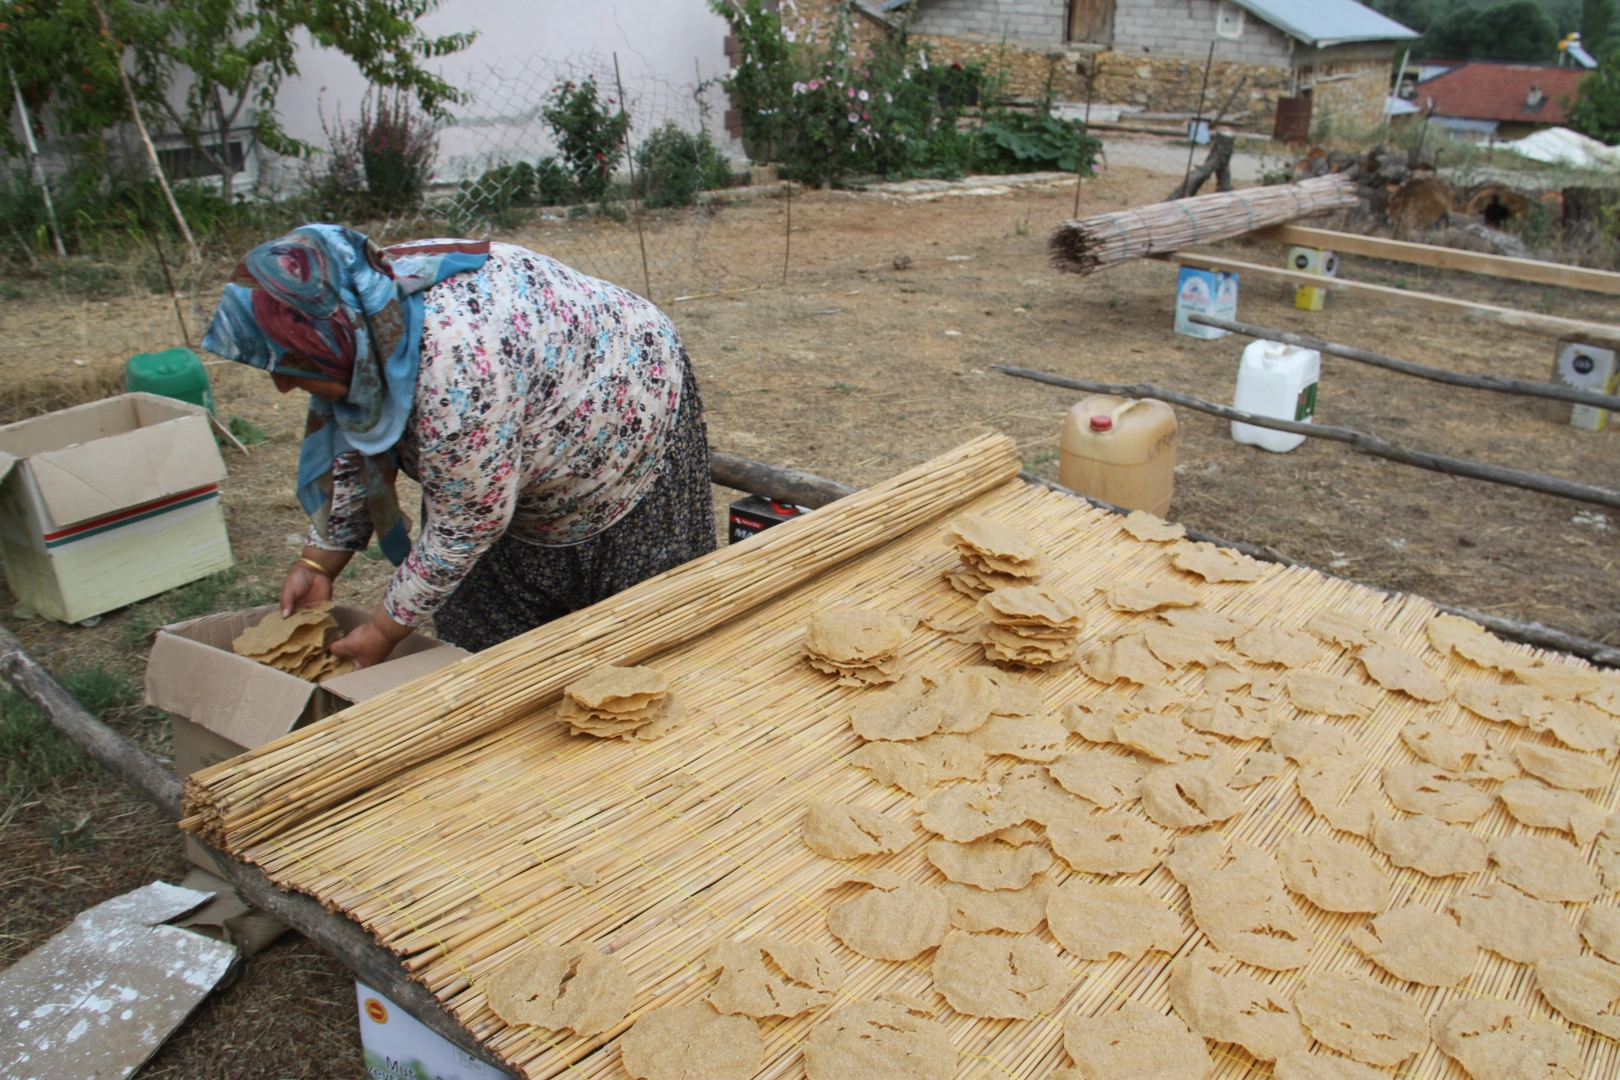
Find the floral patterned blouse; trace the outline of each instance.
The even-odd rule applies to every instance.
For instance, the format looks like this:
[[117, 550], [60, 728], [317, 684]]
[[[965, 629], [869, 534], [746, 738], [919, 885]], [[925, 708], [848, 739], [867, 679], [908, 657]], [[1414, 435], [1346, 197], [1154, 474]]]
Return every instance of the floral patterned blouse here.
[[[518, 246], [496, 243], [480, 271], [455, 275], [426, 291], [421, 364], [412, 412], [397, 448], [403, 471], [422, 485], [426, 515], [419, 537], [384, 593], [384, 611], [402, 625], [417, 625], [434, 612], [486, 550], [505, 534], [544, 546], [569, 546], [594, 538], [627, 514], [655, 479], [679, 411], [684, 365], [681, 340], [666, 316], [649, 301]], [[322, 543], [312, 530], [307, 542], [327, 549], [361, 551], [372, 537], [359, 454], [349, 453], [336, 458], [329, 538]]]

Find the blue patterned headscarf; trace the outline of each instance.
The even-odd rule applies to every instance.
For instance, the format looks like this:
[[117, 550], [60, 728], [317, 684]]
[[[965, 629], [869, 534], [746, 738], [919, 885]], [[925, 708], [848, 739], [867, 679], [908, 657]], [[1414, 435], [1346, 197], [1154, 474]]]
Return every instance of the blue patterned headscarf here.
[[419, 368], [423, 317], [422, 291], [456, 273], [480, 269], [488, 257], [489, 243], [460, 240], [420, 241], [381, 250], [357, 230], [313, 223], [251, 250], [232, 274], [202, 347], [223, 357], [273, 373], [333, 380], [350, 386], [346, 399], [333, 403], [312, 395], [299, 464], [298, 495], [320, 538], [328, 537], [335, 457], [352, 450], [363, 455], [369, 510], [380, 548], [396, 566], [410, 550], [409, 533], [394, 490], [397, 464], [393, 451], [411, 411]]

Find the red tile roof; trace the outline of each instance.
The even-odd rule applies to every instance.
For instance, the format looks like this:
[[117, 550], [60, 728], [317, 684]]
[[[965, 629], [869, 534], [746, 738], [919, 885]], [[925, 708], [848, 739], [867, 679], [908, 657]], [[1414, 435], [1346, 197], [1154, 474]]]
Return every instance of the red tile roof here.
[[[1426, 111], [1432, 106], [1435, 115], [1461, 118], [1558, 124], [1565, 120], [1561, 99], [1575, 97], [1578, 82], [1586, 72], [1578, 68], [1472, 61], [1416, 85], [1415, 105]], [[1539, 87], [1542, 95], [1540, 105], [1533, 107], [1527, 103], [1534, 87]]]

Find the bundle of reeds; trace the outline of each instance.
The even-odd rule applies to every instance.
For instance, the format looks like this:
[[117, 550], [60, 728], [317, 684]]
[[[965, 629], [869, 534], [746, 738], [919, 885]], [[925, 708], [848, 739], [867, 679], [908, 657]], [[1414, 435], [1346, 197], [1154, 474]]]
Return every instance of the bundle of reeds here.
[[875, 487], [857, 493], [739, 545], [728, 547], [651, 579], [631, 589], [236, 758], [193, 775], [186, 781], [184, 828], [233, 853], [422, 762], [436, 758], [560, 697], [565, 684], [603, 663], [634, 664], [676, 644], [698, 636], [766, 600], [942, 514], [1013, 477], [1021, 465], [1015, 442], [1004, 435], [986, 435]]
[[1134, 259], [1242, 235], [1256, 229], [1356, 205], [1356, 184], [1344, 174], [1332, 174], [1291, 184], [1261, 187], [1146, 205], [1116, 214], [1100, 214], [1061, 225], [1049, 240], [1050, 259], [1056, 268], [1085, 275]]

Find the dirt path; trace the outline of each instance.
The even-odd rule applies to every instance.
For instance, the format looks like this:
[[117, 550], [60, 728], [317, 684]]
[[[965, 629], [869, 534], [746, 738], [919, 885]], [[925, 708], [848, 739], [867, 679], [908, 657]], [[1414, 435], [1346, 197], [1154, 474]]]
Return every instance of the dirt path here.
[[[1216, 400], [1229, 400], [1242, 340], [1198, 341], [1171, 333], [1174, 269], [1144, 262], [1082, 280], [1051, 271], [1044, 256], [1045, 233], [1073, 210], [1073, 185], [1063, 182], [995, 197], [882, 197], [830, 192], [794, 200], [791, 271], [781, 285], [786, 204], [762, 201], [651, 229], [655, 294], [680, 326], [700, 379], [714, 447], [865, 486], [989, 429], [1015, 435], [1031, 468], [1055, 477], [1059, 424], [1076, 395], [991, 373], [990, 364], [1009, 363], [1092, 379], [1156, 382]], [[1317, 441], [1281, 456], [1232, 444], [1222, 422], [1184, 411], [1174, 516], [1198, 529], [1260, 544], [1353, 578], [1611, 641], [1620, 640], [1620, 531], [1613, 516], [1570, 502], [1385, 464]], [[11, 962], [91, 904], [160, 875], [174, 881], [183, 871], [174, 834], [150, 811], [95, 774], [40, 790], [0, 828], [0, 964]], [[144, 1077], [358, 1077], [349, 980], [313, 947], [293, 937], [248, 967], [244, 981], [214, 998], [140, 1075]], [[1618, 436], [1549, 423], [1534, 402], [1431, 385], [1332, 359], [1325, 361], [1318, 415], [1414, 447], [1613, 485]], [[231, 607], [270, 595], [306, 527], [291, 490], [303, 405], [275, 394], [263, 376], [226, 365], [212, 368], [221, 414], [245, 417], [272, 435], [246, 459], [230, 451], [225, 503], [241, 574], [212, 602]], [[1240, 316], [1463, 371], [1546, 378], [1553, 343], [1407, 308], [1346, 298], [1319, 315], [1297, 311], [1281, 287], [1245, 284]], [[179, 342], [168, 301], [145, 294], [67, 303], [40, 294], [0, 307], [0, 386], [114, 370], [127, 354]], [[146, 646], [130, 629], [173, 611], [174, 598], [157, 598], [85, 630], [0, 618], [56, 671], [101, 666], [139, 678]], [[1347, 275], [1565, 314], [1612, 320], [1613, 302], [1569, 292], [1347, 261]], [[634, 287], [642, 278], [634, 237], [621, 226], [542, 223], [508, 237]], [[1084, 189], [1085, 210], [1115, 209], [1162, 197], [1166, 177], [1118, 164]], [[95, 846], [54, 855], [48, 837], [58, 823], [88, 812], [103, 826]], [[344, 597], [370, 603], [386, 579], [386, 564], [358, 561]], [[209, 295], [189, 307], [194, 334]], [[1255, 247], [1243, 257], [1275, 261], [1277, 252]], [[160, 751], [167, 738], [161, 724], [146, 733]]]

